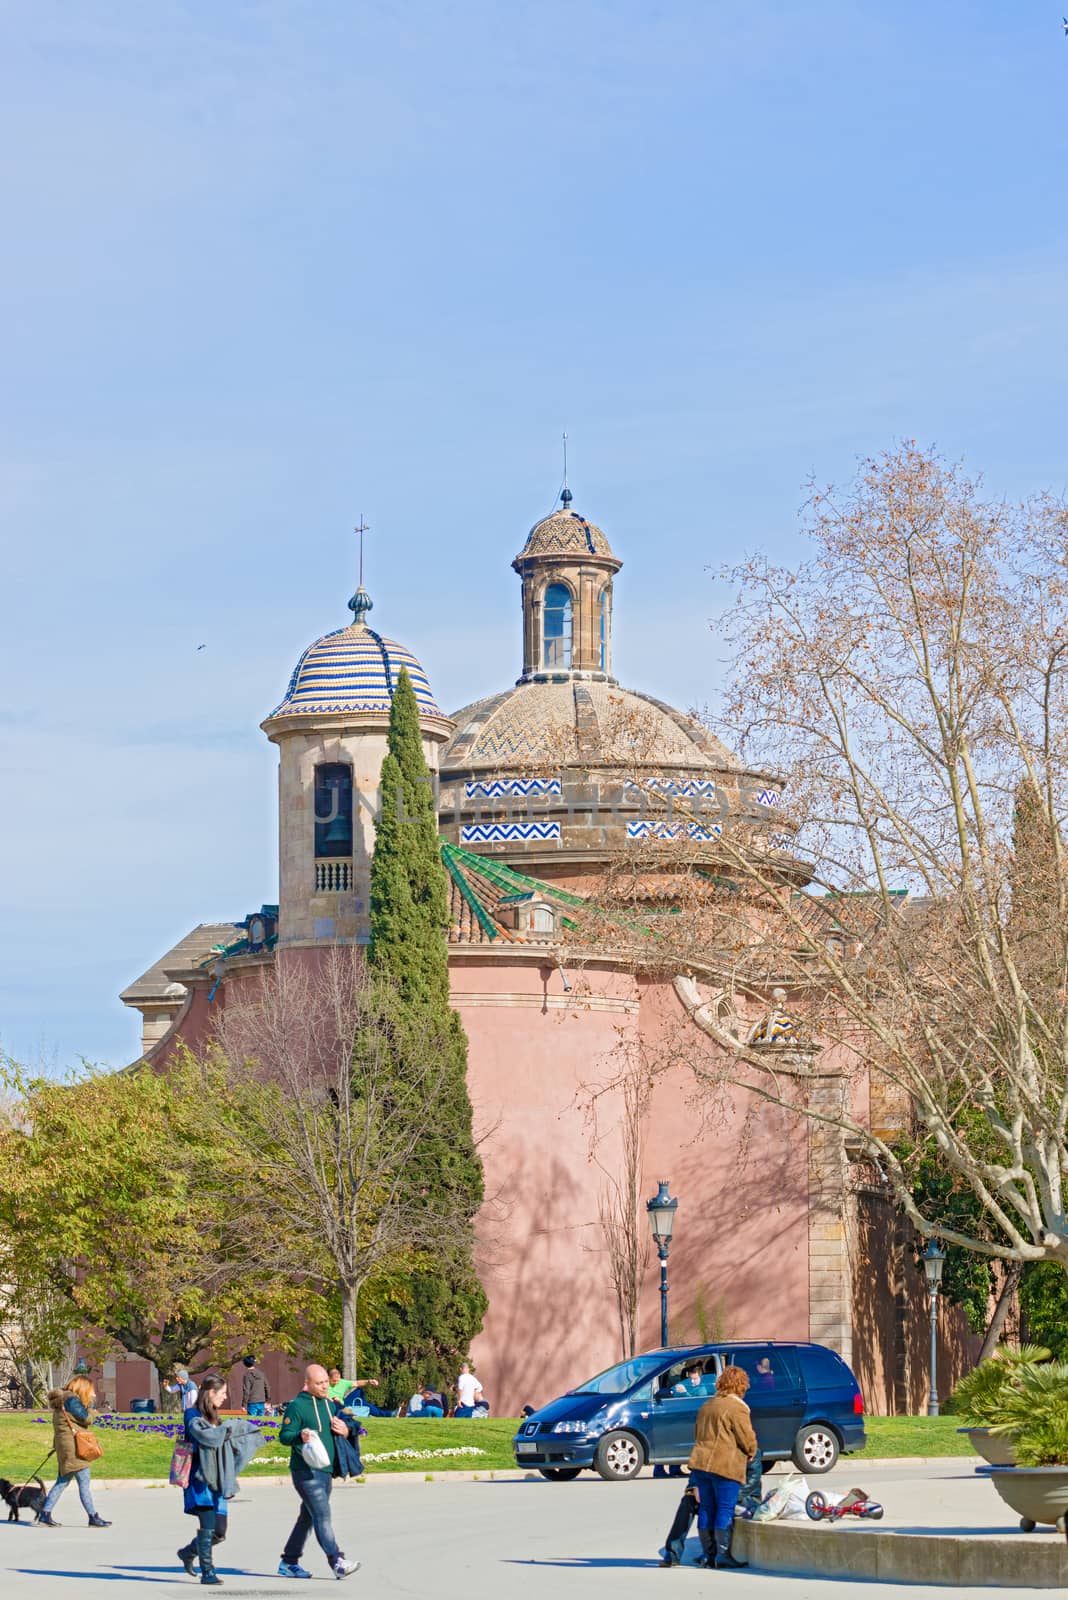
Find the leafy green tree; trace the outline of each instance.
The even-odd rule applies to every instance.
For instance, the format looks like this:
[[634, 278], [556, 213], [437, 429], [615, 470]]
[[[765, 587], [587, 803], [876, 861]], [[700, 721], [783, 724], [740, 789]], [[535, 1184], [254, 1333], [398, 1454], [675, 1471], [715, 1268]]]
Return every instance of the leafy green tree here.
[[416, 699], [407, 672], [401, 671], [392, 701], [387, 752], [380, 777], [380, 808], [371, 873], [371, 967], [395, 984], [401, 1007], [402, 1040], [395, 1069], [401, 1080], [423, 1072], [419, 1044], [428, 1029], [443, 1040], [442, 1083], [436, 1114], [415, 1145], [407, 1173], [408, 1193], [433, 1212], [451, 1218], [423, 1259], [433, 1261], [413, 1274], [409, 1304], [394, 1306], [370, 1327], [367, 1359], [392, 1375], [400, 1390], [416, 1381], [449, 1381], [480, 1327], [487, 1304], [473, 1262], [473, 1219], [483, 1199], [482, 1169], [472, 1131], [472, 1110], [467, 1087], [467, 1043], [461, 1021], [449, 1005], [446, 876], [441, 861], [432, 778], [423, 753]]
[[1042, 1262], [1030, 1266], [1025, 1270], [1020, 1289], [1020, 1302], [1029, 1339], [1049, 1348], [1055, 1360], [1068, 1363], [1068, 1279], [1058, 1263]]
[[165, 1076], [142, 1068], [119, 1073], [88, 1072], [71, 1081], [17, 1080], [21, 1112], [0, 1131], [0, 1153], [5, 1179], [0, 1195], [0, 1273], [27, 1315], [48, 1306], [48, 1323], [40, 1335], [52, 1347], [67, 1333], [78, 1331], [83, 1343], [101, 1355], [117, 1346], [154, 1364], [161, 1375], [201, 1354], [230, 1361], [253, 1339], [291, 1349], [300, 1332], [300, 1302], [294, 1285], [250, 1280], [248, 1256], [225, 1245], [218, 1176], [234, 1159], [236, 1147], [225, 1139], [198, 1075], [180, 1067]]

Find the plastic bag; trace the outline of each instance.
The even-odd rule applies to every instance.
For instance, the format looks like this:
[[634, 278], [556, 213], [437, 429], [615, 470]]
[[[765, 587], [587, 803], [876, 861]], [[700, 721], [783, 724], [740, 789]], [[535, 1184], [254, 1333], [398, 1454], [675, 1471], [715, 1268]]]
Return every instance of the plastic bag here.
[[789, 1474], [762, 1500], [753, 1513], [753, 1520], [794, 1520], [807, 1517], [805, 1505], [809, 1490], [805, 1476], [798, 1474]]
[[329, 1468], [331, 1464], [331, 1458], [319, 1434], [313, 1432], [307, 1440], [303, 1443], [301, 1451], [302, 1458], [308, 1467], [317, 1470], [323, 1470]]

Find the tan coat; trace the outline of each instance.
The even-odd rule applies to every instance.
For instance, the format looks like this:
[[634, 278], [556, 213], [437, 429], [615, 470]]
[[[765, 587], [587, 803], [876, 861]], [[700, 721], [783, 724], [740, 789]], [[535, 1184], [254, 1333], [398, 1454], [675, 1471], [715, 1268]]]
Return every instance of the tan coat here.
[[690, 1469], [712, 1473], [744, 1484], [749, 1459], [756, 1455], [758, 1446], [751, 1422], [749, 1407], [736, 1395], [717, 1394], [702, 1406], [697, 1417], [694, 1447], [688, 1462]]
[[74, 1420], [64, 1408], [64, 1402], [71, 1397], [71, 1390], [52, 1390], [47, 1397], [53, 1412], [54, 1443], [57, 1463], [57, 1476], [71, 1475], [90, 1465], [76, 1456], [73, 1424]]

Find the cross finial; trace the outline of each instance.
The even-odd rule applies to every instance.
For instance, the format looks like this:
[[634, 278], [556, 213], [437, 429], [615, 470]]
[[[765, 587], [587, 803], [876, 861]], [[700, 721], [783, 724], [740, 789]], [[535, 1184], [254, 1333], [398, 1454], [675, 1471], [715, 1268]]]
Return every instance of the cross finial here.
[[362, 512], [359, 523], [353, 528], [359, 539], [359, 581], [357, 591], [347, 604], [353, 614], [355, 625], [363, 625], [367, 614], [373, 608], [371, 600], [363, 586], [364, 540], [365, 533], [370, 530], [370, 525], [366, 524]]
[[363, 582], [364, 538], [365, 533], [370, 530], [370, 525], [366, 524], [362, 512], [359, 523], [354, 527], [354, 532], [359, 536], [359, 584], [362, 588]]

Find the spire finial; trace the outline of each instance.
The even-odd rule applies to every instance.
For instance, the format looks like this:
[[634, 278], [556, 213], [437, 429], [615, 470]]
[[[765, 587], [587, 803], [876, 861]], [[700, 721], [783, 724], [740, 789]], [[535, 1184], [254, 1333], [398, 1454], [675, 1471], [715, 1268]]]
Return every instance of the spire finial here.
[[567, 452], [567, 443], [568, 437], [566, 431], [562, 434], [563, 446], [563, 488], [560, 498], [565, 510], [569, 507], [573, 499], [568, 483]]
[[369, 595], [363, 586], [364, 540], [365, 533], [370, 530], [370, 525], [366, 524], [361, 512], [360, 522], [353, 528], [359, 539], [359, 581], [357, 590], [348, 603], [348, 608], [352, 611], [355, 625], [364, 625], [367, 614], [373, 609], [373, 604]]

